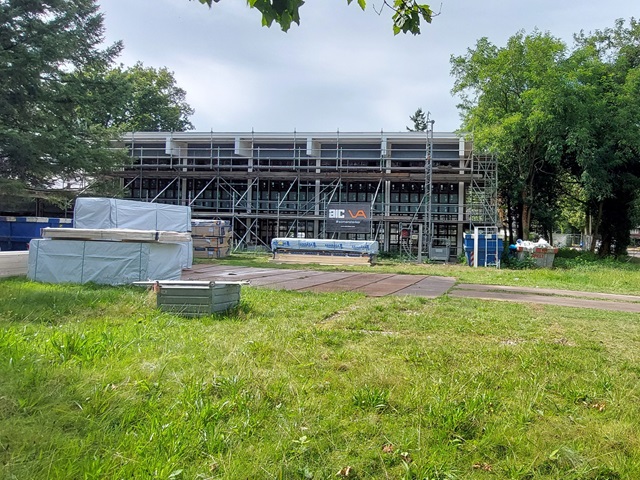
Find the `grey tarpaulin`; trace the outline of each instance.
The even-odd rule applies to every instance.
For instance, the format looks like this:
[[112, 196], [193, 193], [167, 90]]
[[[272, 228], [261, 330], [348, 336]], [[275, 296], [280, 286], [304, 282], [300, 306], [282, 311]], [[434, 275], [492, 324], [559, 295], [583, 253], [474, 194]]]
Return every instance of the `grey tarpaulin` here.
[[145, 230], [159, 230], [183, 232], [191, 231], [191, 208], [187, 206], [161, 204], [109, 198], [91, 197], [78, 197], [74, 209], [74, 228], [102, 229], [113, 228], [123, 228]]
[[[98, 197], [80, 197], [76, 199], [74, 210], [74, 228], [103, 229], [122, 228], [126, 229], [187, 232], [191, 232], [191, 208], [186, 206], [160, 204], [136, 201]], [[193, 261], [193, 246], [191, 242], [181, 243], [180, 255], [182, 268], [191, 268]]]
[[53, 283], [84, 283], [91, 282], [114, 285], [124, 284], [151, 279], [160, 280], [180, 280], [181, 273], [180, 245], [155, 243], [34, 239], [30, 244], [27, 277], [32, 280]]

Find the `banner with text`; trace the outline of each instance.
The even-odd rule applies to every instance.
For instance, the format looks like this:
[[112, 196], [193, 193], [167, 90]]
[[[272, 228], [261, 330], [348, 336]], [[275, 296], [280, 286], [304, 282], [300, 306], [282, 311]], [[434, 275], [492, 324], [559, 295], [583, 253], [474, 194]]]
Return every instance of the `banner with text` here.
[[326, 227], [326, 232], [343, 233], [369, 233], [371, 229], [371, 205], [368, 203], [354, 203], [344, 204], [330, 203], [327, 208]]

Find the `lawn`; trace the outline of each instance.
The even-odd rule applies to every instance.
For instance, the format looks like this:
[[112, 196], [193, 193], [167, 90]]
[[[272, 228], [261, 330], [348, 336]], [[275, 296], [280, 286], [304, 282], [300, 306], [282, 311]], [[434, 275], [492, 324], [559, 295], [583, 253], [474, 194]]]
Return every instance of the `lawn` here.
[[[0, 281], [0, 478], [37, 479], [53, 478], [270, 479], [399, 479], [505, 478], [526, 479], [640, 479], [640, 352], [640, 314], [447, 298], [432, 300], [408, 297], [367, 298], [353, 293], [313, 294], [244, 287], [241, 306], [226, 314], [190, 319], [157, 311], [152, 294], [138, 288], [36, 284], [20, 278]], [[611, 268], [615, 270], [616, 290], [625, 291], [639, 270], [632, 266], [590, 266], [596, 280]], [[540, 281], [526, 271], [488, 272], [463, 278], [487, 283], [505, 273], [525, 283]], [[452, 266], [462, 272], [474, 269]], [[411, 268], [436, 269], [430, 265]]]

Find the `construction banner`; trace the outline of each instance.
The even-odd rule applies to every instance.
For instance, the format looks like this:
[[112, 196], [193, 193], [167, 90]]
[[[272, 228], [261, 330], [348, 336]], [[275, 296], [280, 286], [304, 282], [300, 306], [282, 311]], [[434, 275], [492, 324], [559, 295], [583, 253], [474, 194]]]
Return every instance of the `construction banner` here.
[[332, 203], [328, 205], [326, 221], [326, 231], [334, 233], [370, 233], [371, 229], [371, 205], [368, 203], [354, 203], [342, 204]]

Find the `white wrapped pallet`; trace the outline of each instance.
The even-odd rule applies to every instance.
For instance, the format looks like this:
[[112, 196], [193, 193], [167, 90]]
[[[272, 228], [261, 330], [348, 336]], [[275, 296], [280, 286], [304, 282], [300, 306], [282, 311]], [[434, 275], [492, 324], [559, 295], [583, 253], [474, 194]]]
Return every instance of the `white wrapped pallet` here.
[[74, 209], [74, 228], [100, 229], [121, 228], [143, 230], [159, 230], [183, 232], [191, 231], [191, 208], [187, 206], [161, 204], [109, 198], [93, 197], [78, 197]]
[[312, 252], [316, 251], [335, 252], [349, 252], [374, 255], [378, 253], [379, 245], [377, 241], [336, 240], [330, 239], [312, 239], [290, 238], [274, 238], [271, 242], [271, 247], [272, 251], [280, 250], [301, 251], [307, 251]]
[[181, 244], [173, 243], [167, 244], [155, 243], [34, 239], [30, 245], [27, 277], [32, 280], [53, 283], [83, 283], [92, 282], [102, 284], [118, 285], [151, 279], [158, 280], [179, 280], [181, 276]]
[[14, 276], [23, 276], [27, 273], [28, 253], [27, 251], [9, 251], [5, 252], [0, 252], [0, 278]]

